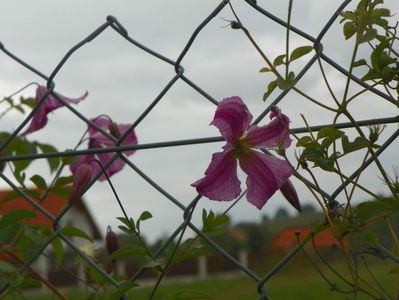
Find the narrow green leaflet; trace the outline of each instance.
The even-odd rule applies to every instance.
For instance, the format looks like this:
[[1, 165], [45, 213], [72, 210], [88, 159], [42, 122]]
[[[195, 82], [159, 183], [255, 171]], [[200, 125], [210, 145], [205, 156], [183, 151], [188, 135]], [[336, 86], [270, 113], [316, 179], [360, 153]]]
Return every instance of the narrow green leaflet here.
[[270, 96], [277, 86], [277, 80], [273, 80], [275, 81], [271, 81], [268, 85], [267, 90], [264, 94], [263, 97], [263, 101], [267, 101], [265, 100]]
[[130, 256], [142, 256], [147, 255], [147, 252], [145, 248], [140, 246], [124, 245], [126, 246], [122, 246], [111, 254], [109, 257], [110, 260], [118, 259], [118, 258]]
[[112, 300], [119, 299], [128, 291], [131, 289], [136, 287], [139, 286], [137, 283], [131, 282], [122, 282], [124, 283], [120, 283], [120, 284], [116, 291], [114, 290], [106, 293], [108, 294], [104, 295], [104, 299], [108, 300]]
[[3, 215], [0, 220], [0, 228], [3, 228], [8, 225], [19, 222], [23, 220], [32, 218], [36, 217], [36, 215], [33, 211], [29, 210], [13, 210]]
[[284, 60], [286, 56], [287, 55], [283, 54], [278, 56], [274, 59], [273, 64], [275, 67], [280, 65], [285, 64]]
[[[61, 163], [61, 159], [58, 157], [53, 157], [47, 159], [51, 172], [55, 172]], [[56, 148], [51, 145], [47, 144], [44, 144], [36, 143], [37, 145], [43, 153], [51, 153], [58, 152]]]
[[75, 227], [69, 226], [65, 226], [61, 231], [62, 234], [68, 237], [79, 237], [88, 240], [88, 241], [93, 242], [92, 238], [86, 233], [83, 231]]
[[35, 175], [30, 178], [30, 179], [35, 185], [38, 189], [43, 189], [43, 190], [47, 189], [47, 184], [43, 177], [42, 177], [39, 175]]
[[289, 61], [291, 62], [309, 53], [313, 50], [313, 47], [311, 46], [302, 46], [293, 50], [291, 53]]

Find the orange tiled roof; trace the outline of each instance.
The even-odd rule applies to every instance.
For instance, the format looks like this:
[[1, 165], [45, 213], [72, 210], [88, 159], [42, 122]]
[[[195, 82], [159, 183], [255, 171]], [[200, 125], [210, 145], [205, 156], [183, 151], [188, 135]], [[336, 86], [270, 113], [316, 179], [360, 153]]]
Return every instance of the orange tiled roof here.
[[[292, 226], [283, 230], [271, 243], [270, 250], [275, 251], [285, 251], [290, 249], [297, 245], [297, 237], [296, 233], [299, 233], [299, 239], [302, 240], [311, 232], [311, 227], [305, 226]], [[339, 246], [339, 242], [335, 238], [332, 233], [330, 229], [326, 229], [315, 236], [315, 243], [318, 249], [328, 249], [335, 245]]]
[[[26, 222], [33, 224], [37, 224], [42, 225], [48, 228], [53, 228], [52, 220], [45, 215], [41, 212], [36, 209], [31, 203], [21, 196], [17, 198], [7, 201], [3, 201], [4, 197], [12, 191], [0, 191], [0, 216], [10, 211], [15, 210], [30, 210], [36, 212], [36, 217], [26, 220]], [[49, 194], [40, 204], [42, 207], [55, 217], [59, 215], [68, 202], [68, 197], [51, 194]], [[87, 217], [89, 222], [93, 229], [94, 237], [96, 239], [100, 239], [101, 235], [100, 231], [98, 227], [95, 223], [92, 217], [83, 200], [82, 201], [78, 201], [74, 204], [76, 208], [83, 212]]]
[[[52, 228], [52, 221], [45, 215], [39, 211], [22, 196], [16, 198], [9, 201], [3, 201], [3, 198], [11, 191], [0, 191], [0, 216], [10, 211], [15, 210], [30, 210], [35, 212], [37, 216], [26, 221], [32, 224], [38, 224], [43, 225], [49, 228]], [[63, 208], [67, 205], [68, 199], [67, 197], [50, 194], [40, 203], [42, 207], [54, 216], [59, 215]]]

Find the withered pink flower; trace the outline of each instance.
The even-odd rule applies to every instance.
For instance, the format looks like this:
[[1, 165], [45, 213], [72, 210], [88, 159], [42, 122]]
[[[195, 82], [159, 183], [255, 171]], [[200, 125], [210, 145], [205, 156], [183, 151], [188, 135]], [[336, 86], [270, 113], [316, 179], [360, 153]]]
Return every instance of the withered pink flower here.
[[[102, 165], [106, 165], [114, 155], [114, 153], [99, 153], [95, 154], [80, 155], [70, 166], [71, 173], [75, 173], [78, 167], [83, 163], [90, 164], [93, 170], [93, 174], [96, 175], [102, 171], [101, 168], [95, 160], [97, 159]], [[112, 135], [122, 136], [127, 131], [130, 126], [129, 124], [116, 124], [112, 122], [105, 116], [101, 116], [90, 120], [90, 121]], [[89, 136], [88, 149], [99, 148], [103, 148], [115, 146], [115, 142], [111, 139], [103, 135], [103, 134], [93, 127], [89, 126], [88, 132]], [[125, 162], [118, 157], [106, 170], [107, 175], [111, 176], [123, 169]], [[136, 145], [138, 141], [135, 132], [133, 131], [127, 135], [122, 144], [125, 145]], [[132, 155], [135, 151], [125, 151], [124, 154], [128, 155]], [[101, 181], [105, 180], [106, 176], [104, 174], [98, 179]]]
[[[47, 115], [51, 112], [63, 106], [63, 103], [58, 100], [53, 94], [49, 94], [44, 101], [44, 102], [36, 112], [32, 118], [30, 123], [28, 127], [22, 134], [22, 136], [29, 134], [38, 130], [44, 127], [47, 123], [48, 119]], [[88, 96], [88, 92], [84, 92], [86, 93], [80, 97], [76, 98], [72, 98], [66, 97], [54, 92], [57, 96], [59, 98], [68, 103], [77, 104]], [[48, 91], [47, 87], [43, 86], [39, 86], [36, 90], [35, 102], [39, 102], [41, 99]]]
[[211, 124], [216, 126], [226, 141], [223, 152], [214, 153], [210, 164], [205, 172], [205, 177], [193, 183], [198, 193], [212, 200], [225, 201], [230, 201], [237, 197], [241, 192], [240, 182], [237, 176], [237, 163], [247, 175], [246, 183], [247, 187], [247, 200], [259, 209], [263, 207], [271, 196], [287, 182], [293, 171], [287, 161], [262, 152], [257, 149], [266, 148], [276, 148], [284, 149], [290, 146], [291, 142], [287, 128], [290, 119], [277, 108], [270, 115], [271, 122], [264, 126], [250, 126], [252, 115], [240, 97], [235, 96], [223, 100], [218, 106]]
[[85, 189], [92, 178], [93, 172], [92, 173], [92, 168], [90, 165], [86, 164], [81, 164], [76, 170], [74, 173], [72, 191], [70, 195], [69, 200], [70, 202], [74, 202], [79, 199], [82, 195]]

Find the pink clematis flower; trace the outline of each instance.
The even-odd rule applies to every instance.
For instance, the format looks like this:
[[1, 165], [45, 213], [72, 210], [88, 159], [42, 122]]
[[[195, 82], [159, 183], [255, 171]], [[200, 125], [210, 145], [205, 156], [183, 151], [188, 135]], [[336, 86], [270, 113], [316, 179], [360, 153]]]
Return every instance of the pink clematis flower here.
[[[70, 165], [70, 169], [73, 175], [81, 164], [89, 164], [92, 168], [94, 176], [101, 172], [102, 172], [101, 168], [95, 160], [97, 160], [103, 165], [107, 164], [115, 154], [111, 153], [99, 153], [95, 154], [81, 155]], [[106, 117], [102, 116], [89, 120], [115, 137], [118, 138], [125, 133], [130, 126], [129, 124], [115, 124]], [[89, 126], [88, 132], [89, 138], [88, 149], [99, 148], [103, 148], [115, 146], [115, 142], [109, 138], [105, 136], [95, 128]], [[106, 170], [107, 175], [111, 176], [123, 169], [125, 162], [118, 157]], [[134, 130], [127, 135], [123, 142], [123, 145], [134, 145], [138, 142]], [[125, 151], [124, 154], [128, 155], [132, 155], [135, 151]], [[101, 181], [105, 181], [106, 177], [104, 174], [98, 179]]]
[[[51, 94], [49, 94], [35, 114], [32, 118], [28, 128], [22, 133], [22, 137], [23, 136], [36, 131], [44, 127], [47, 123], [48, 119], [47, 115], [51, 112], [63, 106], [63, 103], [59, 101], [56, 97]], [[54, 92], [59, 98], [66, 102], [76, 104], [83, 100], [87, 97], [88, 93], [89, 92], [85, 92], [85, 94], [78, 98], [70, 98], [66, 97]], [[36, 90], [36, 94], [35, 101], [39, 102], [41, 99], [48, 91], [47, 87], [43, 86], [39, 86]]]
[[290, 119], [277, 108], [270, 113], [271, 122], [264, 126], [249, 126], [253, 117], [239, 96], [223, 99], [218, 106], [211, 124], [216, 126], [226, 141], [223, 152], [214, 153], [210, 164], [205, 172], [205, 177], [193, 183], [198, 193], [212, 200], [225, 201], [231, 201], [241, 193], [240, 182], [237, 176], [237, 164], [247, 175], [247, 200], [259, 209], [263, 207], [271, 196], [287, 182], [293, 171], [288, 162], [257, 150], [257, 149], [278, 147], [284, 149], [290, 146], [291, 142], [287, 128]]

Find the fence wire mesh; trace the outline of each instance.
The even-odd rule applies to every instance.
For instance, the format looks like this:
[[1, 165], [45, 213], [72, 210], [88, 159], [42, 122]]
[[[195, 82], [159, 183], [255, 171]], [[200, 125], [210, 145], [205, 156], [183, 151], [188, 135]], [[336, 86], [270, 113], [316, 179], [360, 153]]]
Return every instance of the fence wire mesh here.
[[[176, 60], [171, 59], [147, 47], [136, 40], [129, 34], [127, 29], [113, 16], [107, 16], [106, 21], [95, 30], [69, 50], [50, 74], [44, 74], [29, 63], [15, 54], [0, 42], [0, 48], [4, 54], [23, 67], [42, 78], [46, 83], [49, 92], [44, 95], [26, 118], [7, 139], [2, 141], [0, 150], [6, 149], [21, 133], [22, 129], [31, 121], [34, 116], [44, 104], [48, 95], [52, 95], [76, 116], [90, 127], [94, 128], [106, 137], [114, 142], [114, 146], [89, 149], [85, 150], [72, 150], [48, 153], [30, 153], [23, 155], [1, 156], [0, 161], [5, 162], [44, 159], [55, 157], [63, 158], [91, 154], [111, 153], [113, 157], [103, 168], [107, 169], [117, 159], [121, 159], [135, 172], [164, 197], [183, 211], [181, 223], [158, 250], [153, 253], [154, 260], [163, 255], [167, 248], [175, 242], [180, 243], [184, 234], [189, 227], [200, 239], [222, 257], [244, 273], [247, 277], [256, 282], [259, 299], [269, 299], [267, 286], [270, 279], [294, 258], [301, 250], [300, 243], [295, 247], [279, 262], [265, 274], [259, 275], [236, 259], [215, 242], [197, 226], [191, 222], [192, 215], [201, 196], [195, 197], [188, 205], [184, 205], [182, 200], [176, 198], [149, 176], [123, 153], [128, 150], [141, 151], [169, 147], [178, 147], [223, 141], [223, 137], [198, 138], [131, 145], [126, 146], [122, 144], [125, 139], [148, 115], [162, 100], [165, 96], [177, 82], [183, 82], [202, 96], [205, 101], [209, 101], [215, 105], [220, 103], [186, 75], [182, 62], [194, 46], [194, 42], [211, 21], [231, 5], [229, 1], [222, 1], [216, 7], [198, 26], [192, 34], [187, 43]], [[160, 60], [175, 70], [175, 74], [152, 102], [131, 125], [125, 133], [118, 139], [108, 133], [55, 93], [57, 75], [67, 63], [74, 53], [103, 34], [109, 28], [132, 46], [136, 47], [149, 54], [155, 59]], [[287, 23], [261, 7], [253, 0], [245, 0], [246, 4], [258, 13], [284, 27], [312, 43], [316, 53], [307, 62], [295, 78], [297, 82], [321, 59], [326, 63], [379, 97], [395, 104], [395, 99], [378, 89], [369, 85], [355, 76], [323, 52], [323, 38], [337, 19], [339, 15], [352, 0], [347, 0], [342, 2], [317, 36], [312, 36], [301, 30]], [[62, 239], [68, 247], [83, 259], [86, 263], [97, 271], [106, 281], [115, 286], [121, 284], [100, 267], [69, 238], [62, 233], [62, 220], [65, 214], [71, 209], [72, 205], [67, 206], [56, 218], [24, 191], [14, 183], [14, 181], [3, 173], [0, 173], [0, 177], [14, 190], [28, 202], [47, 217], [54, 224], [54, 231], [47, 241], [39, 246], [31, 256], [18, 270], [21, 274], [27, 270], [56, 238]], [[374, 162], [375, 158], [371, 157], [358, 169], [353, 171], [351, 175], [330, 194], [309, 183], [312, 187], [325, 195], [331, 203], [338, 199], [343, 190], [362, 172]], [[285, 99], [290, 90], [288, 89], [274, 97], [273, 101], [268, 102], [266, 108], [255, 120], [252, 124], [258, 124], [270, 112], [271, 108]], [[358, 126], [366, 126], [380, 124], [398, 123], [398, 116], [358, 121]], [[377, 157], [389, 148], [399, 134], [397, 129], [381, 146], [376, 152]], [[318, 126], [293, 128], [292, 132], [299, 133], [316, 132], [330, 124], [323, 124]], [[146, 269], [142, 268], [129, 278], [129, 282], [136, 282]], [[352, 122], [336, 124], [336, 128], [353, 128]], [[373, 249], [385, 255], [391, 255], [381, 245]], [[246, 194], [245, 190], [241, 195], [225, 212], [230, 210]], [[0, 288], [0, 294], [11, 288], [9, 283]], [[102, 175], [98, 174], [92, 180], [87, 189]], [[390, 257], [398, 262], [396, 257]]]

